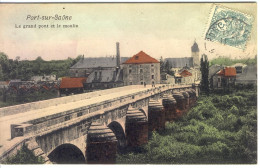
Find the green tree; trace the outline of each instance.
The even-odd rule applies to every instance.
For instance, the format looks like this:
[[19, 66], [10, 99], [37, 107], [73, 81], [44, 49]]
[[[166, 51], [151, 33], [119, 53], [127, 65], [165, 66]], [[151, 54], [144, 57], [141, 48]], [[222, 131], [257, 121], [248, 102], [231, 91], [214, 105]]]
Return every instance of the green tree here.
[[160, 72], [161, 74], [164, 70], [164, 61], [162, 56], [161, 55], [160, 62]]
[[4, 80], [3, 76], [4, 78], [4, 75], [2, 69], [1, 63], [0, 65], [0, 81]]
[[209, 72], [209, 62], [207, 56], [208, 55], [203, 54], [201, 58], [201, 63], [200, 70], [202, 75], [201, 82], [201, 91], [207, 94], [209, 94], [209, 82], [208, 78]]
[[17, 154], [11, 157], [7, 158], [6, 163], [9, 164], [43, 164], [44, 162], [42, 157], [36, 157], [33, 152], [28, 149], [27, 146], [23, 145], [21, 149], [17, 152]]
[[11, 70], [10, 64], [8, 58], [8, 57], [5, 53], [1, 52], [0, 53], [0, 63], [2, 71], [3, 76], [2, 79], [4, 80], [8, 80], [9, 78], [8, 76]]

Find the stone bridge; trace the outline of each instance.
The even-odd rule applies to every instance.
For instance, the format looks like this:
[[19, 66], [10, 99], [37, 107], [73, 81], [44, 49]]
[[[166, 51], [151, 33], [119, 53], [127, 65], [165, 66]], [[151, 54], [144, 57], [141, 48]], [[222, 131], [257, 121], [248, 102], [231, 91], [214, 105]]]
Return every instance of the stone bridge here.
[[20, 147], [25, 144], [33, 151], [36, 156], [42, 156], [47, 163], [115, 163], [116, 153], [128, 147], [134, 147], [142, 145], [148, 142], [148, 131], [164, 129], [165, 121], [172, 121], [179, 117], [189, 109], [194, 104], [199, 93], [198, 86], [184, 85], [175, 86], [169, 85], [158, 85], [155, 87], [134, 85], [128, 86], [87, 93], [24, 104], [2, 108], [0, 108], [0, 159], [2, 163], [8, 157], [15, 154]]

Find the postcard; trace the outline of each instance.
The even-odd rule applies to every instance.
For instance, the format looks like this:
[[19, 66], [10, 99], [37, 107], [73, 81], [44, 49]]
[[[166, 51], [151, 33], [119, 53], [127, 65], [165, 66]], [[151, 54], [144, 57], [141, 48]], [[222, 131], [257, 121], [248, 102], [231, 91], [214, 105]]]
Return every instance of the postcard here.
[[0, 163], [4, 165], [17, 164], [196, 164], [257, 164], [257, 2], [235, 3], [193, 3], [0, 3], [0, 155]]

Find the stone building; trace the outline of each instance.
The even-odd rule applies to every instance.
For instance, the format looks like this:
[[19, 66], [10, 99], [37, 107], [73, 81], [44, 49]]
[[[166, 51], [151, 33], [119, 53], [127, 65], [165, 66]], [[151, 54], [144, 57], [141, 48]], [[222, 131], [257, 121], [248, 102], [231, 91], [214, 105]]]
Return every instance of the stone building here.
[[142, 51], [141, 51], [123, 63], [123, 75], [124, 85], [141, 85], [148, 84], [146, 85], [159, 84], [160, 82], [160, 62]]
[[200, 65], [199, 52], [199, 48], [197, 43], [195, 41], [193, 45], [191, 48], [191, 56], [193, 59], [193, 67], [199, 67]]
[[92, 57], [84, 58], [84, 57], [71, 67], [69, 71], [70, 77], [88, 77], [91, 73], [95, 73], [95, 71], [100, 69], [105, 70], [112, 70], [116, 71], [117, 68], [120, 68], [120, 64], [128, 59], [128, 57], [120, 57], [120, 53], [119, 44], [117, 41], [116, 46], [116, 56], [97, 57]]
[[84, 58], [80, 60], [74, 65], [70, 68], [70, 76], [75, 77], [87, 77], [86, 83], [85, 81], [84, 84], [84, 89], [87, 90], [93, 90], [106, 89], [116, 87], [123, 86], [123, 73], [121, 67], [121, 62], [122, 62], [128, 59], [128, 57], [120, 57], [120, 51], [119, 44], [117, 41], [116, 46], [116, 56], [102, 57]]
[[191, 48], [191, 57], [174, 58], [165, 58], [165, 60], [163, 61], [167, 62], [167, 61], [169, 62], [171, 66], [173, 71], [176, 72], [183, 68], [184, 67], [195, 68], [199, 68], [200, 64], [199, 53], [199, 48], [197, 43], [195, 41]]
[[237, 66], [235, 67], [237, 72], [237, 74], [235, 84], [238, 85], [236, 84], [243, 85], [250, 85], [248, 84], [255, 85], [256, 87], [257, 83], [257, 66], [255, 65], [250, 65], [246, 66], [243, 66], [242, 70], [241, 68], [237, 68]]
[[161, 84], [175, 84], [175, 80], [174, 76], [168, 74], [164, 72], [162, 73], [161, 74]]
[[212, 85], [213, 89], [218, 89], [233, 86], [235, 84], [236, 78], [236, 69], [233, 67], [226, 67], [224, 68], [219, 71], [214, 75], [213, 74], [212, 81]]

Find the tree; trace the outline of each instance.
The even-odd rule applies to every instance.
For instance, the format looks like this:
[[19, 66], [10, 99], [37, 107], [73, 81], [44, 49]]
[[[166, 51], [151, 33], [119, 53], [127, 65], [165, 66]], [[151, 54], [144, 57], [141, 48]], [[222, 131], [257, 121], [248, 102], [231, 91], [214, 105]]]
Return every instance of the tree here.
[[208, 55], [203, 54], [201, 58], [201, 64], [200, 68], [202, 76], [201, 81], [201, 91], [207, 94], [209, 94], [209, 82], [208, 78], [209, 72], [209, 62], [207, 56]]
[[164, 70], [164, 61], [162, 56], [161, 55], [160, 62], [160, 72], [161, 74]]
[[11, 66], [10, 68], [10, 64], [8, 58], [8, 57], [5, 53], [1, 52], [0, 53], [0, 63], [3, 76], [1, 79], [4, 80], [8, 80], [9, 77], [8, 76], [10, 72]]
[[0, 65], [0, 81], [2, 81], [4, 76], [3, 73], [1, 63]]

